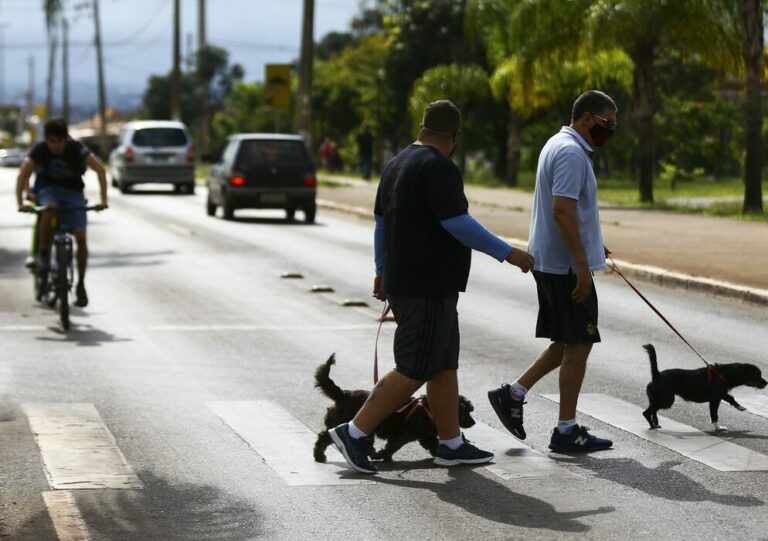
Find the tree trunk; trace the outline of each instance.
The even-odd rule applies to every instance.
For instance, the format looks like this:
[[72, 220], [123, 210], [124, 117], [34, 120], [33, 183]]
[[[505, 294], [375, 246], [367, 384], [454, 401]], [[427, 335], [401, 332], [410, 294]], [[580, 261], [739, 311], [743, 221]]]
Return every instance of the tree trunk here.
[[520, 164], [520, 153], [522, 142], [523, 119], [519, 115], [514, 112], [510, 112], [509, 121], [509, 132], [507, 142], [507, 167], [505, 183], [510, 186], [518, 186], [518, 176]]
[[761, 98], [763, 39], [763, 18], [760, 0], [741, 0], [740, 12], [743, 37], [742, 50], [746, 70], [745, 81], [745, 147], [746, 151], [744, 173], [745, 190], [743, 212], [748, 213], [762, 214], [763, 210], [761, 178], [762, 160], [762, 111]]
[[496, 147], [495, 159], [493, 168], [495, 177], [500, 180], [507, 178], [507, 152], [508, 132], [509, 122], [507, 117], [509, 113], [504, 103], [504, 110], [499, 106], [499, 116], [497, 116], [493, 124], [495, 145]]
[[637, 162], [639, 177], [639, 192], [641, 202], [653, 203], [653, 185], [654, 149], [655, 145], [653, 119], [655, 111], [655, 87], [653, 45], [639, 46], [631, 55], [634, 64], [633, 83], [633, 111], [636, 129], [637, 143]]

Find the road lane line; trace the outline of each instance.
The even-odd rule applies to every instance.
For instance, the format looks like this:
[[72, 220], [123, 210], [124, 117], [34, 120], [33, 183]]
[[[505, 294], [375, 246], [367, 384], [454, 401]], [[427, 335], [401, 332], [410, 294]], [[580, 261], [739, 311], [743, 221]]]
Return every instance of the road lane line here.
[[466, 431], [471, 440], [481, 448], [495, 454], [494, 462], [485, 468], [504, 480], [556, 478], [560, 479], [579, 479], [583, 477], [565, 468], [554, 460], [524, 444], [508, 433], [500, 431], [478, 420], [474, 426]]
[[7, 332], [30, 331], [44, 331], [48, 329], [48, 327], [41, 325], [14, 325], [11, 324], [7, 325], [0, 325], [0, 332]]
[[312, 451], [317, 436], [280, 406], [266, 399], [257, 401], [231, 401], [209, 402], [208, 407], [243, 440], [290, 486], [346, 485], [373, 484], [371, 480], [363, 479], [358, 476], [343, 477], [339, 474], [353, 474], [346, 464], [343, 458], [332, 444], [326, 451], [328, 463], [322, 464], [314, 461]]
[[[738, 403], [745, 407], [747, 411], [756, 415], [766, 418], [768, 418], [768, 394], [748, 393], [746, 394], [740, 394], [735, 397]], [[731, 407], [724, 402], [721, 405], [725, 407]]]
[[[583, 394], [579, 396], [578, 410], [592, 417], [674, 451], [720, 471], [768, 471], [768, 456], [750, 450], [746, 448], [665, 417], [659, 416], [660, 429], [650, 430], [647, 422], [642, 415], [643, 407], [602, 394]], [[559, 395], [550, 394], [543, 397], [559, 403]]]
[[72, 493], [68, 491], [50, 491], [41, 493], [42, 495], [59, 541], [89, 541], [91, 538], [88, 532], [85, 524], [74, 500]]
[[308, 325], [260, 325], [238, 324], [189, 324], [187, 325], [157, 325], [145, 327], [147, 330], [159, 332], [174, 331], [228, 331], [232, 330], [243, 331], [261, 331], [276, 332], [281, 331], [298, 332], [323, 331], [321, 332], [332, 331], [365, 330], [378, 328], [373, 324], [328, 325], [318, 325], [314, 326]]
[[27, 416], [41, 454], [49, 484], [53, 489], [90, 489], [99, 488], [122, 489], [142, 489], [143, 485], [126, 461], [112, 434], [103, 422], [98, 412], [92, 404], [82, 403], [29, 403], [22, 406]]

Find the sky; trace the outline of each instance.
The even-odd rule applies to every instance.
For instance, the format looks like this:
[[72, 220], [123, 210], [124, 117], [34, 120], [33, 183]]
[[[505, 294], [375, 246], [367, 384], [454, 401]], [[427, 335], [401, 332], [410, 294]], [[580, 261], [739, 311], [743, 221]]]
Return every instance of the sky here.
[[[167, 73], [172, 66], [173, 0], [98, 0], [104, 45], [105, 78], [113, 94], [141, 92], [151, 74]], [[263, 80], [264, 65], [268, 63], [287, 63], [299, 56], [303, 0], [207, 0], [207, 39], [209, 43], [229, 49], [231, 61], [244, 66], [247, 81]], [[46, 29], [42, 7], [43, 0], [0, 0], [0, 30], [4, 47], [0, 45], [3, 68], [0, 74], [5, 102], [22, 103], [29, 83], [28, 58], [34, 56], [35, 98], [38, 103], [44, 102], [47, 71]], [[94, 28], [90, 7], [92, 0], [63, 0], [70, 25], [70, 78], [73, 95], [96, 95], [96, 54], [93, 46]], [[329, 32], [347, 30], [350, 19], [358, 12], [360, 0], [315, 0], [315, 41]], [[197, 20], [198, 0], [181, 0], [182, 38], [182, 57], [186, 54], [189, 34], [194, 48], [197, 42]], [[54, 96], [60, 102], [61, 91], [57, 89]], [[61, 75], [59, 59], [57, 70]]]

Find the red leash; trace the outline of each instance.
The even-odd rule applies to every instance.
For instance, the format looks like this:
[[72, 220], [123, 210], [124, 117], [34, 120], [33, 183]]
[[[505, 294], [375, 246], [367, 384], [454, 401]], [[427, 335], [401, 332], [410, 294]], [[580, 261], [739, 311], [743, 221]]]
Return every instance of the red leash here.
[[[665, 317], [624, 275], [619, 269], [612, 257], [609, 255], [608, 257], [613, 265], [613, 269], [629, 286], [667, 325], [705, 364], [709, 369], [717, 373], [711, 364], [705, 360], [702, 356]], [[718, 374], [720, 378], [724, 380], [723, 376]]]

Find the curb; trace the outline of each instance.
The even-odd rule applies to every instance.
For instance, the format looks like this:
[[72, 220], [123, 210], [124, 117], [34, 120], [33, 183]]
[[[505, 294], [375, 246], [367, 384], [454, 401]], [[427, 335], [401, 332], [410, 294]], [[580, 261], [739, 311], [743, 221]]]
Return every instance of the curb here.
[[[615, 260], [617, 264], [625, 275], [666, 287], [676, 288], [705, 293], [713, 296], [737, 300], [762, 306], [768, 306], [768, 290], [749, 287], [724, 281], [689, 275], [657, 267], [632, 263], [620, 260]], [[369, 220], [373, 219], [371, 209], [337, 203], [329, 200], [317, 199], [317, 206]], [[507, 242], [516, 248], [523, 249], [527, 246], [527, 240], [507, 237], [501, 237]], [[613, 274], [613, 268], [609, 262], [609, 269], [605, 271]]]

